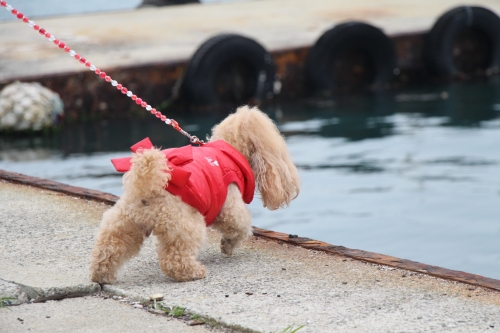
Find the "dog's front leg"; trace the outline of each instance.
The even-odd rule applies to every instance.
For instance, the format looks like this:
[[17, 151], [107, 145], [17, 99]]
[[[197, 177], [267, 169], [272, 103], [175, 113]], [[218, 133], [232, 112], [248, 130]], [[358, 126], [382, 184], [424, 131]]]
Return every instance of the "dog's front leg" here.
[[232, 255], [235, 248], [239, 246], [241, 242], [248, 238], [252, 234], [251, 229], [251, 215], [247, 207], [243, 201], [241, 194], [238, 188], [235, 184], [230, 184], [228, 188], [228, 195], [222, 209], [212, 226], [221, 233], [221, 252], [227, 255]]

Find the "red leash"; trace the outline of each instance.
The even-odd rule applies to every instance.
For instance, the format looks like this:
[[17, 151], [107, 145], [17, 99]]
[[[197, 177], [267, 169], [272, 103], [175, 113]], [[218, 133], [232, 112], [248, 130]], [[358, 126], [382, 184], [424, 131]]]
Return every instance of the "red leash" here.
[[203, 145], [205, 141], [197, 139], [198, 137], [191, 135], [182, 129], [175, 120], [168, 118], [134, 94], [124, 86], [113, 79], [103, 71], [102, 71], [85, 58], [78, 54], [63, 42], [58, 39], [53, 35], [38, 25], [16, 9], [3, 0], [0, 1], [0, 6], [4, 7], [20, 20], [26, 23], [36, 31], [48, 39], [61, 49], [68, 53], [72, 57], [88, 68], [101, 78], [108, 82], [117, 89], [130, 98], [137, 104], [149, 111], [162, 121], [171, 126], [176, 130], [190, 139], [191, 144]]

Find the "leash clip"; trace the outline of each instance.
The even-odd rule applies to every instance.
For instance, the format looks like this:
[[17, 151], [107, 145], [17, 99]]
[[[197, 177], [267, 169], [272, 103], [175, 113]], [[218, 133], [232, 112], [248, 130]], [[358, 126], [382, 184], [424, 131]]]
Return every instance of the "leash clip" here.
[[194, 144], [204, 145], [206, 143], [202, 140], [201, 140], [196, 136], [190, 136], [190, 141], [193, 145]]

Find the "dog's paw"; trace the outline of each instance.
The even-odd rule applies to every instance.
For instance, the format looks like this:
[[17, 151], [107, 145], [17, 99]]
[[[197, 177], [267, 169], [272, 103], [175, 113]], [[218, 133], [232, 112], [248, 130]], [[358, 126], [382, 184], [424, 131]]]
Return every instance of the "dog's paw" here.
[[192, 280], [196, 280], [201, 279], [206, 277], [206, 269], [203, 265], [199, 265], [193, 272], [191, 281]]
[[206, 277], [206, 269], [203, 265], [199, 264], [192, 267], [190, 267], [182, 271], [175, 271], [168, 275], [175, 280], [179, 282], [193, 281], [196, 280], [201, 279]]
[[116, 280], [116, 276], [115, 274], [105, 273], [101, 271], [97, 270], [91, 270], [90, 273], [89, 278], [90, 276], [91, 281], [101, 284], [111, 284], [115, 282]]
[[235, 245], [231, 240], [227, 239], [221, 239], [220, 249], [223, 254], [230, 256], [233, 254], [233, 249], [234, 251]]

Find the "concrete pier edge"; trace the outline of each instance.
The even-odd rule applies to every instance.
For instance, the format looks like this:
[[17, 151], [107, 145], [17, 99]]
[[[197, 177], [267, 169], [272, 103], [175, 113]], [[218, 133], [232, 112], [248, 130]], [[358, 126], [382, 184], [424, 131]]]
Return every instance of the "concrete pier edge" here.
[[[259, 228], [253, 226], [253, 232], [254, 236], [261, 237], [277, 242], [283, 242], [308, 249], [325, 252], [333, 255], [337, 255], [362, 261], [421, 273], [448, 280], [455, 281], [485, 288], [500, 291], [500, 280], [495, 279], [460, 271], [453, 270], [386, 255], [355, 249], [351, 249], [341, 246], [337, 246], [320, 241]], [[5, 181], [39, 188], [54, 191], [68, 195], [113, 205], [118, 200], [117, 196], [108, 193], [72, 186], [57, 182], [7, 171], [0, 169], [0, 179]], [[53, 295], [44, 291], [36, 292], [40, 297], [40, 301], [57, 298], [57, 292]], [[104, 291], [114, 292], [120, 292], [117, 290], [106, 290], [105, 287]], [[56, 298], [50, 298], [52, 295]]]

